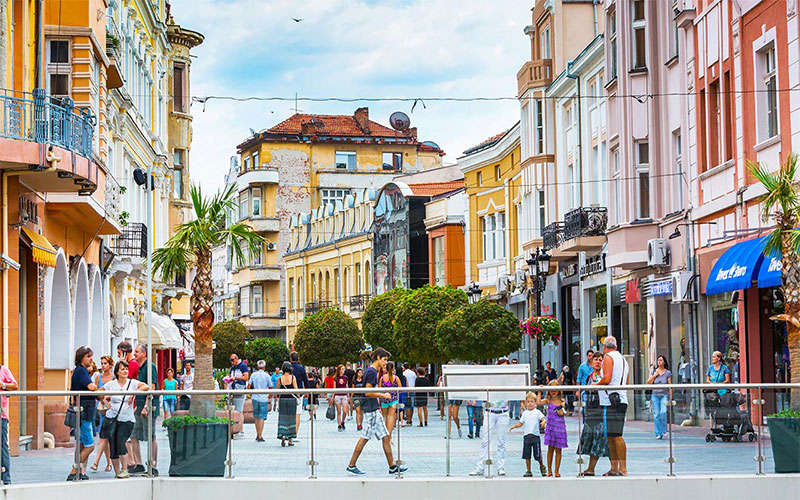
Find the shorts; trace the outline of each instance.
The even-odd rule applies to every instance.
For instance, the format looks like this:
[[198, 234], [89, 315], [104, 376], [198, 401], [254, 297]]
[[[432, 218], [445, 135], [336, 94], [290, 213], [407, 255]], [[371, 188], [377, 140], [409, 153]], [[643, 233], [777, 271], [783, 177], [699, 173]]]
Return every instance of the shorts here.
[[253, 418], [259, 420], [266, 420], [268, 413], [268, 402], [266, 401], [262, 402], [252, 398]]
[[416, 393], [408, 393], [408, 394], [404, 402], [404, 409], [409, 410], [413, 410], [415, 406], [415, 398], [417, 397]]
[[82, 447], [89, 447], [94, 445], [93, 436], [94, 432], [93, 425], [93, 421], [81, 420], [80, 425], [79, 439]]
[[450, 405], [461, 406], [463, 402], [463, 400], [456, 400], [450, 399], [452, 400], [448, 400], [448, 404]]
[[522, 458], [529, 461], [532, 457], [537, 462], [541, 461], [541, 452], [540, 437], [534, 434], [526, 434], [523, 439], [523, 447]]
[[346, 404], [348, 401], [349, 397], [346, 395], [335, 395], [333, 399], [334, 400], [334, 404], [338, 405], [341, 404]]
[[135, 415], [135, 421], [132, 433], [130, 438], [146, 442], [151, 440], [155, 440], [155, 435], [156, 427], [155, 416], [153, 419], [152, 429], [150, 434], [150, 438], [148, 440], [148, 422], [147, 417], [142, 416], [138, 410]]
[[116, 421], [113, 426], [113, 432], [109, 432], [108, 428], [100, 436], [109, 441], [109, 454], [111, 459], [117, 459], [121, 456], [127, 454], [127, 450], [126, 443], [131, 434], [132, 430], [134, 426], [134, 422], [124, 422]]
[[245, 397], [244, 395], [234, 395], [232, 400], [233, 404], [234, 410], [240, 413], [243, 413], [243, 409], [244, 405]]
[[627, 404], [621, 402], [619, 405], [605, 406], [603, 408], [603, 415], [608, 437], [622, 437], [627, 409]]
[[381, 408], [385, 408], [383, 409], [389, 408], [393, 408], [397, 406], [398, 402], [396, 399], [395, 401], [381, 402]]
[[364, 413], [362, 426], [363, 425], [361, 437], [366, 440], [374, 439], [381, 440], [389, 435], [383, 418], [381, 412], [376, 410], [377, 411], [368, 412]]
[[162, 402], [164, 411], [167, 412], [174, 413], [176, 408], [177, 399], [168, 399], [164, 398]]

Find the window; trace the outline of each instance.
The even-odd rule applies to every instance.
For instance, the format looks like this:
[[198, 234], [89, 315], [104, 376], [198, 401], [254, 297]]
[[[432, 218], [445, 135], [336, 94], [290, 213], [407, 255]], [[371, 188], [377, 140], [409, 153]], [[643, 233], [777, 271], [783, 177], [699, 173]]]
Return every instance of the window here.
[[482, 172], [477, 172], [477, 184], [478, 186], [482, 186]]
[[263, 285], [257, 285], [252, 287], [252, 315], [261, 315], [263, 312]]
[[382, 156], [383, 165], [382, 166], [383, 170], [391, 170], [402, 171], [402, 153], [384, 152]]
[[179, 149], [175, 149], [173, 152], [173, 164], [175, 167], [179, 167], [183, 166], [183, 159], [184, 151]]
[[528, 233], [528, 228], [522, 228], [523, 220], [523, 203], [519, 203], [515, 205], [515, 225], [516, 229], [517, 241], [516, 255], [522, 255], [523, 251], [522, 247], [523, 239], [523, 235]]
[[505, 231], [506, 225], [505, 216], [505, 212], [500, 212], [495, 214], [496, 222], [495, 238], [497, 251], [496, 258], [502, 258], [506, 256]]
[[646, 55], [647, 43], [646, 34], [645, 11], [645, 0], [631, 0], [632, 12], [632, 36], [633, 40], [632, 51], [633, 49], [632, 57], [633, 69], [641, 69], [646, 68], [647, 64]]
[[338, 151], [335, 154], [335, 161], [337, 169], [345, 169], [349, 171], [353, 171], [356, 170], [356, 152]]
[[260, 169], [259, 157], [259, 153], [260, 152], [256, 151], [252, 153], [252, 168], [255, 169]]
[[333, 295], [335, 298], [334, 303], [339, 303], [340, 301], [339, 291], [340, 289], [340, 280], [339, 269], [337, 268], [338, 269], [334, 269], [334, 288]]
[[288, 289], [289, 287], [288, 300], [288, 309], [294, 309], [295, 282], [293, 278], [289, 278]]
[[673, 188], [674, 190], [673, 199], [676, 204], [674, 211], [682, 210], [684, 205], [683, 196], [683, 182], [682, 159], [682, 142], [680, 129], [673, 132]]
[[495, 227], [495, 221], [494, 216], [488, 215], [481, 218], [483, 245], [483, 261], [493, 260], [495, 257], [496, 251], [494, 235]]
[[349, 272], [348, 267], [344, 267], [344, 278], [342, 282], [342, 297], [344, 302], [348, 301], [349, 298], [348, 293], [348, 288]]
[[502, 180], [501, 179], [502, 174], [500, 165], [496, 165], [494, 168], [495, 174], [495, 179], [498, 181]]
[[239, 194], [239, 219], [246, 219], [249, 215], [249, 196], [247, 190]]
[[262, 192], [261, 188], [253, 188], [251, 192], [252, 192], [252, 217], [260, 217], [262, 214]]
[[613, 178], [613, 195], [612, 203], [613, 205], [612, 210], [613, 222], [615, 225], [622, 222], [622, 205], [621, 182], [620, 158], [618, 149], [614, 149], [612, 152]]
[[637, 184], [636, 188], [637, 202], [637, 219], [650, 219], [649, 176], [649, 144], [645, 141], [635, 143], [636, 157], [636, 174]]
[[355, 291], [356, 295], [361, 295], [361, 264], [356, 262], [355, 267]]
[[183, 199], [184, 195], [183, 178], [183, 169], [178, 166], [173, 169], [173, 197], [179, 199]]
[[536, 154], [544, 154], [544, 124], [543, 99], [536, 99], [536, 115], [535, 134], [536, 150]]
[[441, 286], [445, 286], [445, 260], [444, 241], [444, 237], [433, 238], [434, 264], [434, 285]]
[[671, 15], [671, 27], [669, 35], [670, 37], [669, 51], [670, 59], [679, 57], [679, 30], [677, 18], [681, 11], [681, 9], [676, 0], [674, 0], [669, 12]]
[[580, 187], [578, 176], [578, 170], [572, 162], [567, 167], [568, 172], [569, 186], [568, 185], [569, 193], [569, 208], [573, 209], [578, 207], [579, 196], [578, 191]]
[[58, 97], [69, 97], [71, 94], [71, 84], [70, 80], [71, 72], [71, 61], [70, 42], [67, 40], [49, 40], [48, 47], [49, 53], [47, 57], [48, 89], [50, 95]]
[[345, 197], [350, 194], [350, 189], [321, 189], [321, 207], [329, 203], [334, 203], [341, 200], [342, 204]]
[[551, 59], [551, 52], [549, 27], [544, 27], [540, 33], [540, 59]]
[[764, 96], [763, 96], [766, 125], [764, 129], [765, 134], [762, 139], [763, 140], [776, 136], [778, 133], [777, 85], [776, 68], [776, 55], [774, 46], [771, 46], [761, 52], [763, 81]]
[[245, 171], [245, 172], [250, 170], [250, 158], [249, 156], [245, 156], [244, 158], [243, 156], [243, 171]]
[[263, 263], [263, 259], [264, 245], [265, 244], [261, 243], [258, 245], [258, 249], [251, 254], [251, 266], [261, 266]]
[[617, 77], [617, 40], [616, 17], [616, 12], [614, 8], [608, 11], [607, 27], [609, 35], [609, 53], [608, 58], [609, 78], [612, 80]]
[[537, 203], [538, 223], [541, 236], [543, 230], [546, 225], [546, 219], [545, 196], [545, 192], [543, 189], [537, 191]]
[[185, 73], [185, 66], [179, 63], [175, 63], [173, 69], [173, 111], [183, 113], [188, 112], [184, 89]]
[[248, 287], [241, 288], [239, 297], [240, 301], [240, 312], [242, 316], [250, 316], [250, 308], [251, 304], [250, 299], [250, 288]]

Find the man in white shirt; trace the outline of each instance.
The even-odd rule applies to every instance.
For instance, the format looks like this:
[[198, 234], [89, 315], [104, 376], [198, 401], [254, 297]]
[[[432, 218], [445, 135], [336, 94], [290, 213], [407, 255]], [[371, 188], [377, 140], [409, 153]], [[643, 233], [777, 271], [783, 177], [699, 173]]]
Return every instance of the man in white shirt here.
[[[414, 400], [415, 398], [414, 393], [408, 393], [406, 400], [404, 412], [405, 412], [405, 418], [407, 425], [413, 425], [414, 405]], [[415, 387], [417, 375], [408, 362], [403, 365], [404, 370], [403, 373], [407, 383], [407, 388]]]

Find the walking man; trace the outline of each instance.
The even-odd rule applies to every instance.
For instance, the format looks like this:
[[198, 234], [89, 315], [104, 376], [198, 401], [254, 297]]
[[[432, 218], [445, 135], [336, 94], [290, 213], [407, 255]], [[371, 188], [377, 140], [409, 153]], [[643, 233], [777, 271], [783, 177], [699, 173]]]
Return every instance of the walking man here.
[[127, 341], [123, 341], [118, 344], [117, 349], [118, 360], [128, 362], [129, 372], [128, 378], [132, 379], [137, 379], [139, 370], [139, 365], [134, 356], [132, 345]]
[[[231, 368], [229, 373], [231, 378], [230, 389], [237, 390], [242, 390], [246, 388], [249, 375], [249, 369], [245, 363], [241, 361], [237, 354], [233, 353], [230, 357]], [[240, 413], [242, 413], [244, 404], [245, 395], [233, 395], [233, 403], [234, 409]]]
[[[391, 446], [390, 436], [384, 422], [380, 409], [379, 398], [392, 398], [390, 393], [368, 392], [364, 394], [361, 406], [363, 417], [363, 425], [362, 434], [358, 441], [346, 470], [351, 474], [360, 475], [365, 473], [357, 468], [356, 463], [367, 442], [373, 438], [382, 441], [383, 450], [389, 467], [389, 474], [395, 474], [407, 470], [394, 463]], [[390, 353], [382, 348], [377, 348], [372, 354], [373, 363], [366, 371], [364, 379], [366, 388], [378, 387], [379, 381], [379, 371], [385, 369]]]
[[[93, 424], [95, 416], [96, 399], [88, 396], [81, 396], [79, 401], [81, 411], [76, 417], [75, 439], [80, 442], [81, 447], [79, 461], [79, 469], [73, 467], [66, 481], [89, 480], [85, 473], [88, 459], [94, 449], [93, 432]], [[97, 391], [97, 385], [93, 382], [88, 370], [92, 365], [93, 352], [89, 347], [82, 346], [77, 349], [75, 356], [75, 366], [71, 380], [71, 391]]]
[[[415, 404], [415, 397], [414, 393], [408, 393], [406, 400], [404, 414], [405, 412], [405, 420], [407, 425], [413, 425], [413, 417]], [[406, 380], [408, 389], [416, 386], [417, 375], [408, 362], [403, 365], [404, 370], [403, 375]]]
[[[490, 454], [489, 444], [491, 440], [497, 443], [496, 460], [497, 468], [497, 473], [500, 477], [507, 475], [504, 469], [506, 450], [506, 439], [508, 432], [510, 418], [509, 417], [509, 409], [507, 401], [501, 400], [485, 403], [484, 408], [487, 414], [486, 425], [486, 429], [482, 437], [481, 451], [481, 455], [475, 470], [468, 475], [473, 476], [483, 476], [485, 472], [485, 466]], [[497, 361], [496, 365], [504, 365], [508, 364], [508, 358], [502, 358]]]
[[[9, 412], [9, 405], [7, 397], [2, 397], [0, 404], [0, 414], [2, 438], [1, 436], [0, 464], [2, 467], [2, 481], [4, 485], [11, 485], [10, 466], [10, 456], [8, 438]], [[18, 390], [18, 383], [7, 366], [0, 365], [0, 390], [5, 391], [14, 391]]]
[[[290, 353], [290, 359], [292, 366], [292, 372], [295, 377], [298, 389], [307, 388], [308, 386], [308, 382], [307, 373], [305, 367], [299, 363], [299, 354], [295, 351]], [[296, 412], [296, 426], [295, 430], [297, 435], [299, 436], [300, 417], [303, 410], [303, 404], [298, 401]], [[297, 437], [293, 441], [300, 441]]]
[[[253, 414], [257, 436], [255, 440], [258, 442], [264, 442], [262, 434], [265, 420], [267, 420], [269, 395], [265, 394], [252, 394]], [[257, 370], [249, 380], [248, 384], [249, 388], [258, 390], [263, 389], [269, 389], [274, 387], [270, 375], [265, 372], [266, 364], [264, 360], [257, 361]]]
[[[158, 471], [156, 467], [158, 449], [155, 437], [156, 425], [156, 420], [159, 414], [160, 401], [158, 396], [136, 396], [135, 402], [136, 406], [134, 415], [135, 421], [130, 441], [131, 459], [132, 463], [129, 467], [129, 474], [144, 474], [148, 471], [143, 462], [140, 441], [148, 442], [152, 452], [152, 474], [158, 477]], [[148, 358], [147, 347], [140, 343], [134, 350], [134, 356], [139, 366], [138, 381], [147, 384], [148, 380], [148, 371], [150, 374], [150, 390], [157, 390], [157, 369], [155, 364], [149, 362]], [[148, 414], [152, 416], [152, 426], [148, 425]], [[152, 398], [149, 405], [147, 400]]]
[[[626, 445], [622, 436], [627, 408], [627, 391], [621, 390], [611, 390], [609, 391], [599, 391], [599, 400], [607, 427], [607, 432], [611, 465], [610, 469], [604, 476], [627, 476], [626, 459]], [[604, 355], [602, 371], [603, 377], [595, 384], [599, 385], [616, 386], [626, 385], [629, 372], [628, 363], [617, 349], [617, 342], [614, 336], [607, 336], [604, 341]]]

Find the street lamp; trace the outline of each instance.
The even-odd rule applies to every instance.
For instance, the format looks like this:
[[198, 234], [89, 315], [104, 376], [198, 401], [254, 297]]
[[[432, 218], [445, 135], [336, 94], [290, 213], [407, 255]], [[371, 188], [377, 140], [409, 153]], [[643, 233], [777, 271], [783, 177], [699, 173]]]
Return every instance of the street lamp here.
[[[542, 316], [542, 295], [546, 287], [546, 277], [549, 273], [551, 256], [539, 247], [537, 247], [535, 252], [531, 252], [531, 257], [526, 261], [529, 266], [531, 274], [534, 276], [534, 290], [536, 294], [536, 301], [537, 307], [536, 312], [537, 316]], [[537, 361], [536, 370], [541, 364], [541, 357], [542, 345], [541, 340], [537, 340]]]
[[478, 301], [482, 295], [482, 291], [478, 284], [473, 281], [468, 288], [466, 292], [470, 303], [474, 303]]

